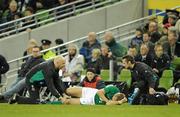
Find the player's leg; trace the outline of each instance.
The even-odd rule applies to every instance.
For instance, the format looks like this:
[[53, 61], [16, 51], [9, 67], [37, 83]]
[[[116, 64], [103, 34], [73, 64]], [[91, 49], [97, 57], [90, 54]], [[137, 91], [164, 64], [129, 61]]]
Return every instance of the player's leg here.
[[69, 98], [71, 99], [67, 99], [61, 100], [63, 104], [77, 105], [81, 105], [79, 104], [86, 105], [93, 105], [93, 102], [91, 98]]
[[82, 87], [71, 87], [66, 89], [66, 93], [70, 96], [77, 97], [79, 98], [82, 97]]
[[80, 102], [80, 98], [73, 98], [69, 99], [69, 104], [76, 105], [80, 105], [81, 103]]

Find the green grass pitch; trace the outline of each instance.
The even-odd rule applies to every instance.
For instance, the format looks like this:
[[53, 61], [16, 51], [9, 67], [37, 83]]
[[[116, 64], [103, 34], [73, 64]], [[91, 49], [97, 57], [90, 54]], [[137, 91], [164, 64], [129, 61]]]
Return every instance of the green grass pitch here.
[[99, 105], [94, 106], [74, 105], [14, 105], [4, 104], [0, 104], [0, 117], [179, 117], [180, 115], [180, 105], [176, 104], [170, 104], [167, 106], [152, 106], [134, 105], [127, 105], [129, 104], [111, 106]]

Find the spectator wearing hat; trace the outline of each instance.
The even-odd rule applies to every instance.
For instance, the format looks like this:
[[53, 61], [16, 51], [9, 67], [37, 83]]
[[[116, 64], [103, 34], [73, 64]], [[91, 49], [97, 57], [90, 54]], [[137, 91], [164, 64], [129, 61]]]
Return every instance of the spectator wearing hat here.
[[169, 25], [169, 27], [174, 26], [175, 26], [176, 23], [178, 19], [176, 15], [172, 14], [173, 15], [168, 15], [168, 22], [164, 25]]
[[[53, 51], [49, 50], [43, 53], [43, 59], [47, 60], [56, 56], [56, 55]], [[44, 39], [42, 41], [41, 39], [42, 46], [42, 50], [45, 50], [50, 48], [51, 42], [50, 40]]]
[[95, 69], [91, 68], [90, 68], [86, 70], [88, 71], [87, 72], [85, 77], [79, 84], [79, 86], [86, 87], [94, 88], [97, 89], [101, 89], [105, 87], [105, 83], [101, 78], [100, 76], [96, 75]]
[[166, 13], [163, 20], [163, 24], [164, 24], [168, 23], [169, 17], [169, 16], [173, 15], [177, 17], [179, 17], [179, 11], [175, 10], [166, 9]]
[[176, 23], [178, 18], [176, 15], [169, 15], [168, 22], [171, 26], [175, 26]]
[[[59, 55], [64, 53], [68, 51], [67, 50], [66, 46], [61, 46], [55, 49], [56, 55]], [[63, 39], [58, 38], [58, 39], [55, 40], [56, 47], [57, 46], [62, 45], [64, 43]]]

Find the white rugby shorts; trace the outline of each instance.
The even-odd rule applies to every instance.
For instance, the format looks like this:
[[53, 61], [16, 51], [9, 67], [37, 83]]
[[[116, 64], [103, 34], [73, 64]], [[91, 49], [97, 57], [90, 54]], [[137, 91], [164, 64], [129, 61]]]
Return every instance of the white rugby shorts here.
[[83, 87], [82, 90], [82, 97], [80, 99], [80, 103], [84, 105], [94, 105], [95, 104], [94, 99], [95, 96], [98, 90], [98, 89], [89, 88], [87, 87]]

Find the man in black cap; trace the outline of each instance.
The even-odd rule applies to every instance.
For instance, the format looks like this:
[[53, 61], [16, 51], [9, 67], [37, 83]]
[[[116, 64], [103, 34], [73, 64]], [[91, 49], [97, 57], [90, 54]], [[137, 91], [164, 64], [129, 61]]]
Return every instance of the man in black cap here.
[[[50, 50], [43, 53], [43, 59], [47, 60], [56, 56], [56, 54], [52, 51]], [[44, 40], [41, 40], [42, 46], [42, 50], [45, 50], [50, 48], [51, 41], [46, 39], [42, 39]]]
[[[66, 46], [61, 46], [55, 49], [56, 53], [56, 55], [62, 54], [66, 52], [67, 52], [67, 50]], [[55, 40], [56, 47], [57, 46], [62, 45], [64, 43], [63, 39], [59, 38]]]

